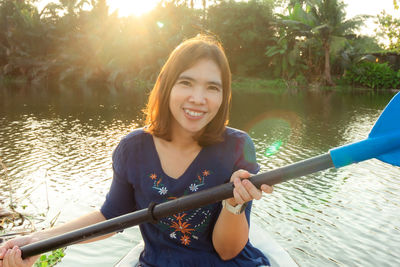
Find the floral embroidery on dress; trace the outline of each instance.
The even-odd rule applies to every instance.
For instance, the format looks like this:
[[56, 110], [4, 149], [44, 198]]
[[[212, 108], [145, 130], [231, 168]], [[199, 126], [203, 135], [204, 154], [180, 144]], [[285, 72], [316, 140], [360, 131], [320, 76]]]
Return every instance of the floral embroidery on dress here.
[[[200, 208], [188, 212], [180, 213], [161, 219], [158, 224], [163, 231], [170, 231], [169, 237], [172, 239], [179, 240], [181, 244], [186, 246], [190, 245], [192, 239], [197, 240], [199, 239], [198, 234], [202, 233], [209, 223], [210, 218], [211, 214], [210, 207], [208, 206], [204, 208]], [[192, 223], [195, 221], [199, 223], [196, 224]]]
[[197, 191], [198, 189], [198, 185], [196, 184], [191, 184], [189, 187], [189, 189], [193, 192]]
[[191, 224], [187, 222], [182, 222], [183, 217], [184, 217], [188, 214], [184, 213], [183, 214], [173, 215], [177, 221], [175, 221], [169, 226], [174, 229], [176, 230], [170, 234], [174, 233], [179, 232], [182, 234], [181, 239], [180, 238], [182, 244], [187, 245], [189, 245], [190, 241], [190, 237], [187, 235], [190, 235], [191, 232], [195, 230], [196, 229], [190, 228]]
[[188, 236], [184, 235], [181, 237], [181, 240], [182, 244], [186, 245], [186, 246], [190, 244], [190, 240]]
[[157, 190], [160, 195], [166, 195], [168, 193], [168, 189], [160, 182], [163, 180], [154, 173], [153, 173], [148, 176], [153, 180], [154, 180], [154, 184], [153, 184], [152, 188]]
[[[200, 237], [197, 236], [204, 231], [209, 223], [211, 215], [211, 207], [210, 206], [203, 207], [193, 210], [176, 214], [162, 219], [159, 221], [158, 226], [165, 232], [169, 232], [169, 237], [181, 243], [182, 245], [189, 246], [192, 240], [196, 240]], [[210, 176], [211, 172], [208, 170], [203, 170], [196, 174], [196, 175], [192, 182], [184, 192], [183, 195], [187, 195], [195, 192], [205, 185], [206, 177]], [[168, 195], [168, 187], [162, 183], [162, 178], [155, 173], [151, 173], [148, 177], [153, 181], [153, 189], [157, 190], [160, 195], [165, 196], [165, 201], [177, 198], [174, 196]]]
[[168, 191], [166, 187], [162, 187], [160, 188], [159, 189], [159, 194], [162, 195], [166, 195]]
[[210, 171], [209, 170], [205, 170], [200, 173], [202, 174], [197, 174], [197, 176], [193, 183], [189, 186], [189, 190], [192, 192], [196, 192], [197, 191], [199, 187], [203, 186], [205, 183], [205, 178], [210, 175]]

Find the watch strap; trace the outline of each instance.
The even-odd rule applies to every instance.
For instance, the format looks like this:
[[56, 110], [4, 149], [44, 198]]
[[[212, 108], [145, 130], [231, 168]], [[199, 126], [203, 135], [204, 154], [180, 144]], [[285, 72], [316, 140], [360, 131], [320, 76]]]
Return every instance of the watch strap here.
[[247, 202], [243, 204], [239, 204], [235, 206], [230, 205], [227, 201], [228, 200], [223, 200], [222, 203], [223, 208], [224, 208], [228, 211], [236, 215], [243, 213], [247, 205]]

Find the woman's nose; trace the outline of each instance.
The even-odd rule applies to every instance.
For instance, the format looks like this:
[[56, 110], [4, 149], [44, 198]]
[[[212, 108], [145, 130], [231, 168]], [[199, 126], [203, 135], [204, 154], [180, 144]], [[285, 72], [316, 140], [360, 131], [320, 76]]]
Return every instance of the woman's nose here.
[[204, 88], [201, 87], [203, 86], [195, 86], [192, 91], [192, 93], [189, 99], [190, 102], [197, 104], [205, 104], [206, 102], [206, 97]]

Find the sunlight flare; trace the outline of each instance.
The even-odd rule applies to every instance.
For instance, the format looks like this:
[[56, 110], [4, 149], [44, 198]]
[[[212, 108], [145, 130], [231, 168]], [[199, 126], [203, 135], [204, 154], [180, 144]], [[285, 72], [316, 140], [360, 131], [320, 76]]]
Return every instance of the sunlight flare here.
[[110, 9], [111, 13], [117, 10], [118, 12], [119, 17], [124, 17], [132, 15], [137, 16], [141, 16], [141, 15], [150, 11], [155, 8], [159, 0], [145, 0], [147, 1], [139, 0], [108, 0], [107, 3]]

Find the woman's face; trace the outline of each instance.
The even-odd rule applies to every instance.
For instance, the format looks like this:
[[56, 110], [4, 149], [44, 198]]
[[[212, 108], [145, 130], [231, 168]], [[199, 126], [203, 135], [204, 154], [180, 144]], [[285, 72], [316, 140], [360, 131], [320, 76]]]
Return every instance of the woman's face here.
[[204, 129], [207, 124], [215, 117], [221, 105], [223, 96], [222, 85], [221, 72], [218, 66], [213, 60], [207, 59], [201, 59], [191, 67], [180, 74], [170, 93], [169, 106], [172, 116], [172, 133], [182, 133], [194, 135]]

